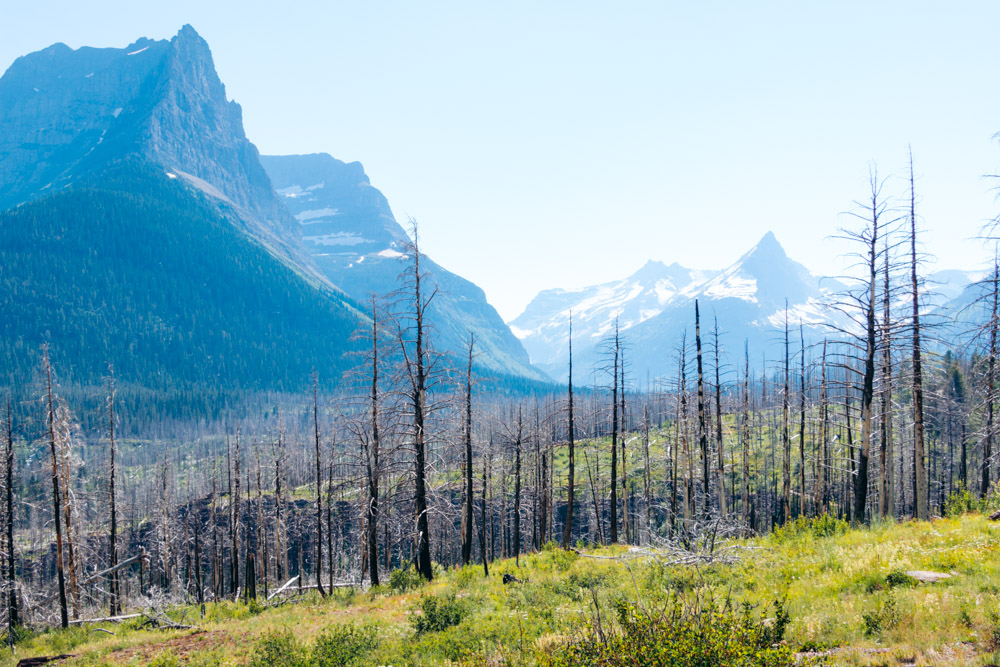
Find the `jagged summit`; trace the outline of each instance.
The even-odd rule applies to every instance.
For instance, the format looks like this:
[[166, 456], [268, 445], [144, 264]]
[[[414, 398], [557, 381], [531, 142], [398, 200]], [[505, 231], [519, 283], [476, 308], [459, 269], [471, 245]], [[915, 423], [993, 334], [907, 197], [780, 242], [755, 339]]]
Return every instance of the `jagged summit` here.
[[70, 48], [60, 44], [19, 58], [0, 79], [0, 210], [58, 190], [129, 156], [161, 165], [164, 172], [207, 194], [245, 229], [279, 256], [321, 281], [298, 237], [298, 226], [276, 194], [260, 162], [257, 150], [245, 135], [240, 105], [227, 100], [225, 87], [217, 75], [209, 46], [191, 25], [186, 25], [170, 40], [139, 39], [125, 48]]
[[747, 338], [755, 344], [767, 344], [766, 332], [779, 315], [783, 316], [785, 299], [789, 299], [792, 321], [815, 325], [823, 316], [820, 300], [824, 293], [818, 278], [811, 275], [805, 267], [789, 258], [775, 235], [767, 231], [755, 245], [722, 271], [693, 271], [677, 264], [649, 261], [628, 279], [577, 290], [547, 290], [540, 292], [511, 324], [535, 362], [555, 376], [564, 376], [569, 310], [573, 312], [575, 349], [582, 367], [596, 362], [596, 346], [612, 327], [616, 317], [632, 343], [631, 360], [635, 367], [665, 372], [669, 366], [668, 353], [662, 345], [679, 341], [684, 330], [693, 323], [694, 299], [698, 300], [707, 319], [719, 314], [720, 325], [727, 333], [726, 340], [740, 342]]

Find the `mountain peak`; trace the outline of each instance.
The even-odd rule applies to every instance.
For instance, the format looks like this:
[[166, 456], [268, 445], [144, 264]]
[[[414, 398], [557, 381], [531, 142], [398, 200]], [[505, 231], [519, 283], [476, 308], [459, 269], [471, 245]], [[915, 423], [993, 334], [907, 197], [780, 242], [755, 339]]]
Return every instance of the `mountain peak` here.
[[787, 257], [783, 247], [777, 239], [773, 231], [767, 231], [764, 235], [750, 251], [748, 254], [764, 254], [770, 256], [774, 256], [778, 258], [783, 258]]
[[648, 260], [644, 265], [630, 276], [630, 280], [656, 280], [662, 277], [666, 277], [669, 272], [669, 267], [661, 261], [655, 260]]

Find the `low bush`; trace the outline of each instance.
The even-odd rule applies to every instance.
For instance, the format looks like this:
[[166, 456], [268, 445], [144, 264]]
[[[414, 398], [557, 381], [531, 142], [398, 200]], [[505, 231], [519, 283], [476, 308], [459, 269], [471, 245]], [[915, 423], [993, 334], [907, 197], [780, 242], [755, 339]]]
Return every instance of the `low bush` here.
[[252, 667], [306, 667], [308, 663], [308, 657], [306, 649], [295, 638], [289, 630], [267, 632], [258, 640], [254, 646], [249, 664]]
[[864, 633], [866, 637], [877, 637], [887, 630], [895, 626], [899, 620], [899, 613], [896, 602], [895, 597], [891, 594], [878, 595], [874, 599], [874, 605], [869, 611], [862, 613], [862, 619], [864, 623]]
[[311, 653], [310, 665], [317, 667], [336, 667], [360, 664], [367, 656], [378, 648], [379, 642], [377, 627], [372, 625], [357, 626], [348, 624], [333, 626], [322, 633], [317, 639]]
[[756, 616], [748, 605], [738, 612], [729, 605], [702, 601], [686, 602], [673, 598], [663, 610], [655, 613], [640, 609], [628, 602], [617, 602], [618, 629], [608, 629], [596, 620], [584, 638], [558, 649], [544, 659], [545, 663], [553, 667], [587, 664], [598, 664], [606, 667], [645, 666], [653, 667], [679, 665], [704, 666], [724, 665], [734, 667], [786, 667], [794, 664], [794, 656], [789, 647], [780, 642], [789, 619], [781, 604], [777, 604], [775, 618], [766, 619]]
[[850, 529], [850, 524], [827, 514], [813, 518], [801, 516], [782, 527], [775, 530], [772, 535], [772, 539], [779, 542], [786, 541], [806, 536], [814, 538], [821, 538], [844, 534]]
[[395, 570], [391, 572], [389, 580], [389, 588], [394, 592], [399, 593], [403, 593], [419, 587], [425, 583], [425, 580], [413, 566]]
[[441, 631], [459, 624], [465, 615], [465, 610], [453, 595], [443, 597], [429, 596], [423, 597], [420, 605], [422, 613], [413, 615], [411, 621], [417, 634]]

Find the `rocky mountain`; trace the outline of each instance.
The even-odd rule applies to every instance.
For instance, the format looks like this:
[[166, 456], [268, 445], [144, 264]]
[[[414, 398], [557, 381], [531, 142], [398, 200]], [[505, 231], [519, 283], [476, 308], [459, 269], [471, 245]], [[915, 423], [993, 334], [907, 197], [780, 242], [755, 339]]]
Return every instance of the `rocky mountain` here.
[[[45, 340], [74, 353], [75, 379], [84, 382], [103, 372], [105, 361], [118, 359], [148, 383], [220, 381], [230, 373], [243, 385], [265, 388], [290, 386], [313, 367], [338, 377], [354, 344], [350, 334], [365, 317], [362, 304], [369, 293], [395, 290], [406, 237], [381, 193], [372, 187], [359, 164], [346, 165], [326, 155], [268, 159], [268, 165], [282, 185], [278, 194], [256, 148], [245, 135], [240, 105], [228, 100], [207, 43], [188, 25], [170, 40], [140, 39], [124, 49], [54, 46], [18, 59], [0, 79], [0, 211], [8, 210], [3, 218], [5, 298], [18, 316], [6, 325], [0, 356], [22, 363], [16, 349], [34, 348]], [[470, 329], [480, 340], [478, 362], [490, 375], [545, 380], [478, 287], [428, 260], [427, 266], [442, 290], [430, 316], [440, 335], [435, 341], [440, 350], [463, 350]], [[126, 358], [121, 347], [129, 345], [125, 331], [141, 339], [148, 358]], [[177, 213], [177, 230], [164, 229], [163, 211]], [[353, 256], [330, 252], [350, 248]], [[194, 256], [208, 264], [191, 266]], [[55, 256], [65, 262], [54, 270]]]
[[0, 209], [55, 192], [125, 157], [136, 157], [161, 165], [171, 178], [180, 178], [229, 211], [234, 222], [277, 255], [314, 281], [323, 282], [299, 243], [297, 225], [271, 187], [256, 150], [243, 131], [241, 106], [226, 99], [225, 88], [216, 73], [209, 46], [188, 24], [169, 42], [141, 39], [123, 49], [83, 47], [74, 51], [62, 43], [17, 59], [0, 80]]
[[551, 372], [557, 372], [553, 365], [561, 363], [565, 355], [570, 316], [572, 312], [574, 339], [581, 349], [594, 346], [613, 329], [616, 317], [622, 330], [626, 330], [660, 314], [675, 299], [715, 276], [718, 272], [687, 269], [676, 263], [669, 265], [656, 261], [648, 261], [643, 267], [626, 279], [578, 289], [551, 289], [540, 292], [528, 305], [523, 313], [509, 323], [513, 331], [521, 340], [533, 361], [547, 366]]
[[[394, 217], [387, 200], [379, 190], [374, 188], [360, 163], [345, 163], [325, 154], [283, 156], [263, 156], [262, 162], [278, 192], [300, 226], [302, 241], [322, 275], [357, 301], [364, 302], [372, 292], [385, 296], [400, 287], [399, 276], [405, 267], [409, 237]], [[425, 257], [422, 265], [439, 290], [428, 313], [429, 320], [436, 331], [436, 345], [443, 350], [459, 351], [465, 349], [470, 331], [476, 334], [478, 366], [491, 372], [542, 381], [548, 378], [531, 366], [528, 355], [479, 287]]]
[[532, 355], [532, 361], [558, 379], [566, 376], [568, 317], [572, 309], [574, 326], [574, 361], [578, 369], [590, 369], [599, 362], [599, 342], [613, 329], [615, 317], [628, 340], [627, 361], [635, 372], [654, 376], [673, 373], [675, 351], [685, 331], [694, 336], [694, 301], [698, 299], [702, 316], [702, 333], [707, 341], [717, 315], [722, 349], [741, 358], [745, 340], [756, 355], [767, 353], [776, 342], [776, 333], [784, 324], [786, 298], [790, 326], [797, 328], [801, 322], [813, 338], [825, 331], [822, 325], [836, 317], [821, 306], [826, 296], [843, 288], [838, 282], [812, 275], [805, 267], [789, 258], [773, 234], [769, 232], [752, 248], [723, 271], [696, 271], [652, 261], [625, 281], [576, 290], [550, 290], [540, 293], [511, 325]]

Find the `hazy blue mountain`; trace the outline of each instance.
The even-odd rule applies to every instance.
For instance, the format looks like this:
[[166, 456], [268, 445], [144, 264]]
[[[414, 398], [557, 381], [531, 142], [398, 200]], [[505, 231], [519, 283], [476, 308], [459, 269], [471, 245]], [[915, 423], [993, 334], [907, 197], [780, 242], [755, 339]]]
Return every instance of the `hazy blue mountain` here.
[[553, 373], [558, 372], [553, 365], [561, 364], [566, 358], [570, 312], [572, 312], [574, 339], [579, 349], [591, 348], [613, 330], [617, 317], [621, 329], [626, 330], [659, 314], [677, 297], [714, 276], [718, 272], [687, 269], [676, 263], [669, 265], [656, 261], [650, 261], [626, 279], [578, 289], [551, 289], [540, 292], [528, 305], [522, 314], [510, 322], [511, 328], [521, 340], [534, 362], [545, 365]]
[[153, 387], [214, 386], [267, 389], [300, 387], [314, 367], [327, 378], [337, 378], [353, 361], [344, 357], [351, 335], [364, 318], [345, 295], [318, 272], [300, 242], [298, 225], [273, 189], [255, 149], [244, 134], [239, 106], [227, 100], [206, 43], [187, 25], [170, 41], [141, 40], [123, 49], [70, 49], [61, 43], [18, 59], [0, 79], [0, 207], [0, 263], [4, 317], [0, 348], [5, 367], [22, 382], [29, 376], [42, 342], [48, 341], [66, 379], [82, 383], [99, 381], [113, 361], [123, 381]]
[[[322, 274], [357, 301], [366, 301], [370, 292], [385, 295], [399, 288], [399, 274], [405, 269], [408, 235], [395, 219], [386, 198], [371, 184], [360, 163], [345, 163], [325, 154], [285, 156], [263, 156], [262, 161], [274, 185], [300, 226], [302, 241]], [[488, 371], [538, 380], [546, 378], [530, 365], [528, 354], [477, 286], [425, 257], [423, 267], [440, 290], [429, 312], [429, 320], [436, 330], [435, 344], [439, 349], [460, 352], [466, 348], [470, 330], [475, 333], [477, 341], [477, 364]]]
[[823, 323], [839, 319], [822, 306], [828, 295], [843, 288], [840, 283], [812, 275], [804, 266], [790, 259], [770, 231], [752, 248], [723, 271], [692, 271], [678, 266], [652, 262], [624, 281], [578, 290], [548, 290], [541, 293], [511, 325], [533, 355], [531, 360], [557, 378], [566, 376], [568, 313], [573, 310], [575, 368], [581, 369], [581, 382], [592, 367], [599, 363], [599, 344], [613, 328], [616, 314], [628, 342], [626, 361], [640, 376], [673, 374], [676, 350], [685, 331], [694, 340], [694, 299], [700, 302], [703, 342], [706, 346], [717, 314], [722, 350], [737, 359], [742, 357], [745, 340], [758, 360], [765, 353], [775, 353], [779, 332], [784, 326], [786, 298], [790, 328], [803, 324], [811, 341], [827, 333]]
[[255, 148], [244, 135], [241, 106], [226, 99], [225, 88], [217, 76], [209, 47], [191, 26], [185, 26], [169, 41], [139, 40], [123, 49], [85, 47], [73, 50], [61, 43], [17, 59], [0, 80], [0, 209], [55, 192], [129, 155], [161, 165], [165, 172], [204, 192], [217, 204], [232, 211], [231, 220], [310, 279], [323, 282], [299, 242], [297, 224], [273, 190]]

